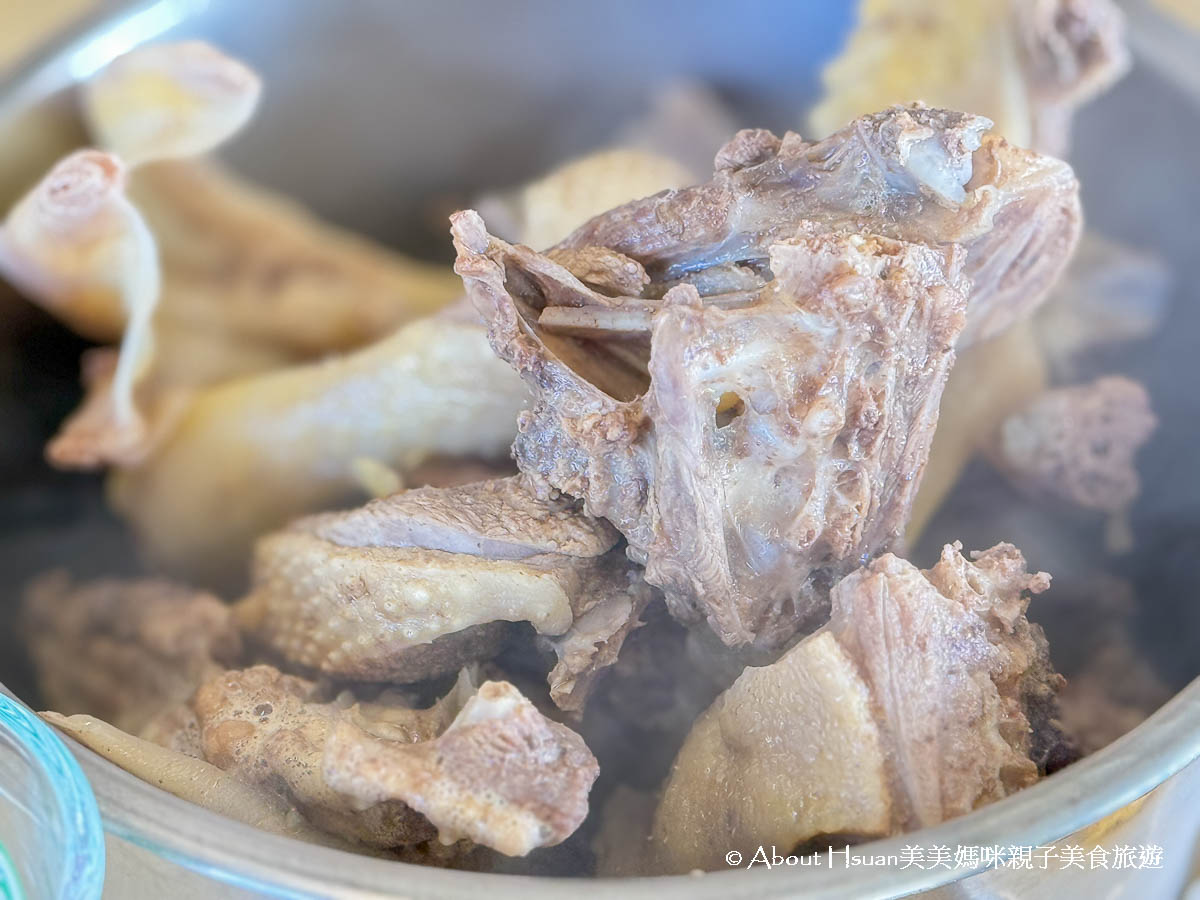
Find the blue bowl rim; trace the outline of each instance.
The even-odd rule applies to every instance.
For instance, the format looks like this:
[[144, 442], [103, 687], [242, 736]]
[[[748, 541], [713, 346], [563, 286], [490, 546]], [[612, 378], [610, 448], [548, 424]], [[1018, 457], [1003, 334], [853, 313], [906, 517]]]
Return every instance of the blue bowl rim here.
[[26, 754], [29, 762], [38, 768], [53, 793], [56, 816], [62, 824], [66, 844], [62, 847], [65, 891], [59, 895], [59, 900], [92, 900], [100, 897], [104, 879], [106, 859], [103, 827], [95, 795], [79, 764], [62, 739], [27, 707], [0, 687], [0, 731], [11, 737]]

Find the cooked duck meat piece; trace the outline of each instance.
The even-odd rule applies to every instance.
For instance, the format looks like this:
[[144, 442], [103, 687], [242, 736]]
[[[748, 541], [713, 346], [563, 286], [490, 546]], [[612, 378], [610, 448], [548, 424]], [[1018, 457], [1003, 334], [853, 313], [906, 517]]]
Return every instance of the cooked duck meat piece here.
[[580, 737], [564, 726], [545, 719], [513, 686], [504, 682], [486, 682], [477, 688], [465, 671], [447, 695], [427, 709], [413, 709], [388, 691], [372, 702], [357, 702], [347, 693], [330, 702], [317, 702], [313, 684], [262, 665], [223, 673], [200, 687], [183, 707], [191, 715], [197, 737], [195, 755], [139, 739], [90, 716], [43, 713], [46, 719], [125, 769], [184, 798], [253, 825], [306, 840], [414, 860], [425, 857], [434, 838], [455, 848], [432, 854], [444, 865], [480, 867], [476, 843], [516, 856], [563, 841], [582, 823], [598, 766]]
[[487, 682], [467, 701], [452, 723], [433, 740], [415, 743], [381, 739], [346, 719], [336, 725], [326, 747], [322, 774], [331, 786], [353, 797], [358, 804], [402, 802], [423, 813], [436, 826], [442, 842], [466, 838], [512, 856], [522, 856], [536, 848], [560, 843], [577, 829], [588, 813], [587, 795], [599, 771], [595, 760], [577, 733], [547, 719], [509, 683]]
[[543, 502], [524, 489], [517, 477], [460, 486], [454, 489], [418, 488], [393, 495], [347, 512], [315, 515], [306, 520], [306, 529], [315, 535], [343, 547], [409, 547], [500, 559], [521, 559], [548, 553], [585, 558], [599, 557], [614, 547], [619, 538], [614, 529], [604, 521], [580, 514], [569, 502]]
[[406, 743], [431, 740], [453, 720], [471, 687], [460, 683], [444, 701], [425, 711], [383, 706], [365, 709], [358, 705], [342, 708], [339, 704], [310, 702], [314, 684], [262, 665], [240, 671], [224, 673], [199, 688], [190, 704], [198, 720], [202, 758], [246, 783], [278, 793], [298, 808], [308, 821], [324, 831], [374, 847], [389, 847], [429, 840], [436, 829], [420, 813], [401, 803], [361, 804], [329, 786], [321, 770], [325, 746], [335, 722], [345, 718], [366, 718], [374, 729], [384, 730], [389, 739]]
[[1022, 66], [1029, 95], [1034, 134], [1034, 145], [1056, 155], [1063, 155], [1069, 143], [1071, 121], [1075, 110], [1105, 91], [1127, 72], [1131, 57], [1126, 46], [1124, 16], [1112, 0], [1012, 0], [1015, 26], [1020, 40]]
[[[139, 359], [137, 403], [149, 421], [137, 429], [104, 405], [106, 385], [91, 386], [87, 399], [88, 419], [78, 413], [65, 423], [59, 439], [50, 449], [51, 462], [63, 468], [95, 468], [106, 465], [134, 467], [157, 449], [152, 439], [167, 427], [162, 413], [153, 409], [163, 394], [198, 391], [237, 378], [320, 358], [332, 352], [355, 350], [409, 321], [432, 312], [453, 300], [460, 289], [449, 269], [406, 260], [312, 220], [306, 212], [264, 194], [200, 163], [165, 163], [135, 174], [130, 189], [148, 222], [142, 226], [162, 244], [161, 292], [140, 305], [159, 304], [152, 323], [133, 333], [134, 316], [122, 350], [125, 368]], [[345, 367], [325, 367], [323, 376], [345, 375]]]
[[421, 843], [439, 835], [445, 844], [466, 837], [513, 856], [562, 841], [582, 822], [597, 768], [583, 741], [566, 727], [548, 721], [509, 683], [486, 682], [476, 690], [464, 674], [449, 695], [429, 709], [415, 710], [383, 702], [350, 705], [312, 702], [312, 684], [264, 666], [228, 673], [204, 685], [193, 699], [205, 759], [245, 782], [278, 792], [296, 805], [310, 822], [330, 833], [379, 848]]
[[446, 846], [435, 838], [391, 848], [373, 847], [322, 830], [307, 821], [288, 798], [271, 789], [242, 779], [204, 760], [198, 748], [194, 755], [126, 733], [97, 718], [83, 714], [64, 716], [56, 712], [40, 712], [41, 717], [64, 733], [131, 774], [186, 801], [264, 831], [346, 851], [417, 864], [481, 871], [490, 861], [491, 852], [466, 840]]
[[162, 579], [104, 579], [73, 586], [65, 572], [53, 572], [36, 580], [24, 599], [22, 631], [37, 672], [40, 692], [46, 704], [65, 714], [86, 713], [100, 717], [126, 732], [137, 733], [159, 714], [186, 700], [203, 681], [240, 662], [242, 643], [230, 609], [215, 596]]
[[455, 487], [481, 481], [492, 480], [508, 477], [516, 472], [515, 466], [510, 459], [493, 461], [467, 457], [432, 456], [405, 474], [404, 480], [407, 487]]
[[211, 581], [227, 581], [234, 571], [240, 579], [255, 539], [300, 515], [350, 502], [358, 496], [354, 460], [365, 456], [395, 468], [404, 478], [427, 457], [448, 455], [503, 456], [514, 432], [515, 417], [527, 401], [527, 389], [493, 353], [475, 313], [468, 307], [465, 312], [450, 310], [413, 322], [373, 345], [345, 356], [230, 381], [189, 394], [162, 439], [141, 465], [114, 471], [110, 491], [114, 506], [137, 533], [147, 555], [159, 566]]
[[565, 500], [538, 501], [513, 478], [446, 489], [426, 488], [404, 492], [348, 512], [309, 517], [259, 541], [252, 591], [238, 607], [238, 617], [254, 638], [290, 662], [342, 678], [382, 681], [414, 681], [455, 670], [465, 662], [494, 655], [504, 634], [499, 622], [529, 621], [540, 635], [562, 636], [556, 647], [565, 661], [552, 675], [557, 697], [569, 706], [580, 702], [594, 666], [608, 665], [650, 597], [650, 590], [618, 547], [619, 534], [605, 522], [585, 515]]
[[119, 157], [91, 149], [76, 151], [58, 162], [12, 209], [0, 227], [0, 273], [83, 334], [102, 334], [118, 320], [123, 331], [120, 355], [103, 387], [103, 397], [90, 398], [87, 415], [73, 416], [67, 423], [77, 433], [51, 450], [51, 460], [67, 464], [78, 446], [87, 461], [106, 454], [136, 462], [149, 430], [134, 396], [144, 382], [153, 352], [153, 321], [159, 301], [161, 277], [157, 245], [142, 215], [127, 195], [128, 169]]
[[[603, 296], [549, 257], [493, 239], [473, 212], [454, 216], [457, 268], [486, 321], [494, 348], [524, 376], [537, 393], [535, 409], [522, 417], [514, 451], [519, 467], [537, 484], [585, 499], [589, 511], [614, 521], [681, 618], [705, 616], [728, 643], [780, 642], [820, 611], [827, 584], [888, 545], [902, 529], [926, 455], [961, 308], [960, 240], [975, 281], [971, 304], [981, 334], [998, 329], [1031, 310], [1061, 268], [1078, 232], [1077, 186], [1069, 167], [982, 136], [987, 120], [917, 106], [878, 113], [820, 144], [744, 131], [721, 151], [714, 181], [628, 204], [590, 221], [553, 251], [603, 246], [640, 263], [655, 285], [674, 284], [657, 299]], [[763, 279], [758, 293], [728, 309], [715, 308], [686, 277], [733, 263]], [[934, 246], [841, 233], [838, 228], [867, 229]], [[647, 346], [642, 367], [629, 358]]]
[[[714, 179], [698, 186], [663, 192], [613, 209], [580, 227], [555, 249], [603, 246], [640, 262], [654, 281], [667, 281], [720, 264], [767, 264], [770, 247], [781, 238], [792, 238], [801, 222], [817, 222], [830, 231], [844, 229], [941, 247], [957, 242], [966, 250], [965, 273], [973, 284], [963, 345], [998, 333], [1036, 309], [1065, 267], [1082, 228], [1077, 182], [1068, 164], [1016, 147], [988, 131], [993, 123], [982, 117], [916, 105], [866, 115], [824, 140], [812, 144], [789, 132], [782, 140], [765, 130], [742, 131], [718, 153]], [[531, 291], [520, 297], [535, 308], [543, 305]]]
[[831, 133], [855, 117], [893, 103], [909, 102], [919, 99], [936, 106], [971, 110], [995, 120], [998, 132], [1014, 143], [1058, 156], [1066, 154], [1072, 112], [1109, 87], [1129, 69], [1123, 18], [1112, 0], [975, 0], [968, 4], [950, 0], [860, 0], [858, 22], [843, 51], [824, 70], [826, 94], [811, 116], [812, 128], [818, 136]]
[[947, 546], [935, 567], [922, 571], [889, 553], [845, 578], [833, 588], [831, 622], [767, 667], [749, 668], [698, 720], [678, 756], [655, 817], [653, 848], [657, 869], [670, 872], [721, 868], [730, 848], [751, 854], [759, 843], [789, 849], [826, 835], [883, 836], [936, 824], [1003, 797], [1034, 782], [1061, 743], [1054, 699], [1064, 680], [1050, 668], [1044, 636], [1024, 616], [1029, 593], [1044, 590], [1049, 580], [1045, 573], [1027, 574], [1023, 557], [1013, 546], [1001, 544], [965, 560], [958, 545]]
[[[136, 173], [130, 190], [163, 248], [164, 287], [160, 319], [203, 333], [210, 346], [237, 339], [288, 353], [292, 362], [368, 345], [407, 322], [437, 311], [458, 297], [459, 287], [445, 267], [407, 258], [373, 242], [322, 221], [295, 201], [251, 184], [209, 161], [158, 164]], [[164, 361], [179, 378], [188, 375]]]
[[58, 161], [52, 169], [8, 211], [0, 227], [0, 275], [81, 335], [96, 340], [119, 340], [133, 309], [145, 307], [147, 317], [157, 301], [157, 270], [153, 258], [155, 247], [140, 213], [127, 198], [128, 169], [118, 157], [95, 150], [81, 150]]
[[1141, 486], [1134, 462], [1137, 451], [1150, 437], [1158, 425], [1145, 390], [1140, 384], [1122, 376], [1109, 376], [1087, 384], [1049, 390], [1037, 397], [1027, 408], [1010, 416], [1001, 425], [997, 439], [988, 449], [989, 458], [1017, 485], [1033, 496], [1054, 498], [1084, 509], [1120, 514], [1134, 501]]
[[583, 498], [589, 513], [607, 518], [628, 538], [631, 558], [646, 565], [646, 579], [665, 590], [674, 615], [689, 622], [705, 617], [725, 642], [779, 644], [825, 609], [828, 584], [891, 544], [903, 530], [936, 422], [938, 403], [963, 317], [965, 284], [960, 273], [961, 254], [874, 236], [824, 232], [810, 223], [771, 248], [772, 279], [751, 307], [729, 310], [708, 307], [692, 284], [672, 287], [653, 319], [648, 387], [631, 368], [619, 369], [595, 342], [575, 342], [543, 330], [527, 315], [535, 298], [586, 292], [574, 277], [548, 259], [490, 237], [476, 215], [464, 212], [454, 220], [460, 271], [486, 318], [497, 353], [512, 363], [536, 392], [535, 408], [521, 417], [514, 452], [518, 465], [538, 490]]

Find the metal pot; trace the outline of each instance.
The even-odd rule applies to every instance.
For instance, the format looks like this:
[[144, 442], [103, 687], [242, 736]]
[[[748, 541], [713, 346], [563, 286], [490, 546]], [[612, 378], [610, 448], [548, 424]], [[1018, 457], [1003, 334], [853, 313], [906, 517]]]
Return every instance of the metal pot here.
[[[425, 227], [435, 212], [484, 188], [520, 181], [606, 140], [655, 85], [686, 75], [716, 85], [746, 124], [795, 129], [818, 90], [818, 68], [840, 43], [850, 23], [851, 5], [842, 0], [642, 3], [626, 0], [590, 6], [538, 0], [489, 4], [447, 0], [438, 4], [305, 0], [159, 0], [110, 9], [0, 84], [0, 195], [26, 187], [54, 153], [82, 138], [62, 92], [129, 47], [163, 36], [205, 36], [263, 71], [267, 93], [261, 120], [228, 154], [233, 166], [312, 205], [319, 213], [412, 251], [447, 258], [443, 226]], [[1121, 884], [1148, 897], [1176, 896], [1187, 878], [1200, 821], [1200, 757], [1200, 681], [1193, 682], [1143, 725], [1105, 749], [1015, 796], [933, 829], [854, 848], [878, 864], [851, 865], [836, 854], [820, 866], [762, 865], [700, 876], [614, 881], [541, 879], [444, 871], [362, 858], [257, 831], [169, 796], [76, 745], [72, 747], [95, 790], [108, 834], [108, 894], [113, 897], [311, 896], [332, 897], [600, 897], [894, 897], [931, 889], [935, 896], [1006, 897], [1118, 895]], [[1130, 11], [1140, 61], [1127, 81], [1080, 116], [1073, 153], [1091, 223], [1111, 236], [1156, 250], [1182, 272], [1194, 261], [1200, 224], [1200, 183], [1193, 166], [1200, 139], [1200, 45], [1138, 5]], [[1194, 336], [1200, 333], [1200, 288], [1180, 278], [1169, 325], [1156, 340], [1121, 360], [1121, 367], [1147, 382], [1164, 425], [1144, 461], [1146, 486], [1134, 522], [1138, 535], [1162, 535], [1175, 549], [1145, 537], [1131, 569], [1159, 585], [1148, 641], [1181, 683], [1197, 674], [1195, 593], [1200, 583], [1200, 481], [1193, 450], [1200, 409]], [[85, 573], [112, 570], [114, 558], [129, 559], [118, 526], [104, 519], [97, 482], [49, 475], [36, 460], [39, 419], [0, 454], [3, 483], [0, 563], [6, 575], [0, 615], [10, 616], [21, 581], [36, 570], [58, 563]], [[76, 344], [62, 350], [35, 315], [4, 352], [11, 372], [37, 367], [45, 420], [72, 403]], [[1162, 847], [1131, 868], [1062, 867], [1063, 848]], [[1061, 851], [1044, 866], [1014, 867], [1011, 859], [988, 871], [989, 853], [956, 855], [957, 848], [1050, 847]], [[26, 694], [28, 680], [5, 628], [0, 630], [0, 678]], [[5, 429], [23, 406], [22, 385], [0, 410]], [[1174, 576], [1156, 581], [1165, 555], [1174, 552]], [[950, 848], [949, 865], [931, 865], [937, 846]], [[1055, 567], [1026, 546], [1034, 564]]]

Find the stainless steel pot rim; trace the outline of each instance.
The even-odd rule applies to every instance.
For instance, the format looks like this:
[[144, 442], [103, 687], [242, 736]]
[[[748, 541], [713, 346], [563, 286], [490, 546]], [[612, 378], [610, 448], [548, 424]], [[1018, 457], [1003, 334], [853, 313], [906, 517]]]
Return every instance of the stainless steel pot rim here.
[[[359, 856], [263, 832], [195, 806], [135, 777], [70, 739], [65, 738], [95, 790], [106, 830], [117, 837], [218, 880], [273, 896], [356, 898], [471, 898], [498, 886], [519, 890], [533, 900], [561, 897], [565, 892], [590, 897], [657, 897], [661, 892], [680, 889], [697, 898], [847, 897], [866, 898], [903, 896], [960, 879], [973, 870], [882, 867], [752, 869], [694, 875], [613, 880], [564, 879], [490, 875], [444, 870]], [[939, 826], [859, 846], [856, 853], [897, 857], [906, 846], [1008, 846], [1017, 834], [1026, 845], [1049, 844], [1101, 820], [1144, 795], [1200, 757], [1200, 682], [1198, 678], [1145, 722], [1113, 744], [1016, 795]], [[206, 0], [141, 0], [122, 4], [86, 22], [0, 82], [0, 121], [11, 120], [37, 101], [81, 79], [127, 49], [165, 33], [208, 4]]]

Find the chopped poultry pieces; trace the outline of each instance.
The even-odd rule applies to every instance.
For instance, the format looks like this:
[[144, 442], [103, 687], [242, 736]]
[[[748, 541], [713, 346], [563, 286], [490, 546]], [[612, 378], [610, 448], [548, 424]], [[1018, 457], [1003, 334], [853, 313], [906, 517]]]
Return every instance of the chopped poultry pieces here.
[[827, 94], [809, 118], [817, 135], [830, 134], [851, 119], [886, 105], [920, 100], [938, 106], [970, 110], [994, 119], [999, 132], [1015, 143], [1059, 156], [1065, 154], [1073, 111], [1101, 93], [1124, 74], [1130, 63], [1125, 45], [1123, 17], [1111, 0], [904, 0], [859, 0], [857, 25], [842, 53], [824, 71]]
[[1134, 463], [1135, 452], [1148, 440], [1158, 424], [1143, 386], [1123, 376], [1108, 376], [1084, 385], [1052, 389], [1039, 396], [1025, 409], [1004, 420], [997, 440], [990, 447], [990, 457], [1011, 480], [1034, 496], [1058, 498], [1081, 508], [1120, 514], [1137, 496], [1140, 483]]
[[[1058, 274], [1079, 232], [1077, 187], [1069, 167], [982, 136], [987, 120], [913, 106], [875, 114], [817, 146], [763, 132], [743, 132], [720, 152], [714, 181], [629, 204], [590, 221], [546, 256], [492, 238], [475, 213], [452, 218], [460, 274], [488, 326], [493, 346], [535, 389], [535, 408], [522, 416], [514, 452], [520, 469], [538, 485], [584, 499], [589, 512], [613, 520], [679, 617], [705, 617], [727, 643], [780, 643], [822, 611], [822, 587], [889, 545], [902, 533], [927, 454], [941, 391], [962, 322], [966, 267], [975, 277], [966, 319], [984, 334], [1030, 312]], [[650, 281], [640, 297], [602, 295], [554, 259], [586, 247], [606, 248], [639, 265]], [[838, 231], [855, 224], [924, 243]], [[855, 163], [866, 154], [875, 163], [864, 170]]]
[[201, 686], [188, 703], [198, 727], [197, 757], [178, 752], [134, 737], [91, 717], [43, 713], [46, 718], [136, 775], [232, 817], [316, 842], [380, 850], [415, 848], [437, 838], [446, 845], [465, 839], [516, 857], [561, 842], [579, 827], [587, 813], [587, 796], [599, 769], [581, 738], [565, 726], [547, 720], [511, 684], [489, 681], [476, 688], [465, 671], [447, 696], [427, 709], [411, 709], [385, 694], [373, 702], [315, 702], [313, 684], [261, 664], [245, 670], [224, 672]]
[[509, 683], [487, 681], [465, 704], [452, 723], [435, 739], [418, 743], [381, 740], [351, 721], [338, 722], [326, 746], [323, 774], [330, 785], [362, 803], [404, 802], [433, 821], [443, 842], [466, 838], [512, 856], [523, 856], [535, 848], [557, 844], [576, 830], [587, 814], [587, 794], [598, 773], [597, 763], [579, 736], [564, 726], [548, 720]]
[[242, 570], [255, 538], [299, 515], [346, 502], [358, 495], [353, 460], [367, 455], [406, 473], [433, 455], [501, 457], [512, 439], [516, 415], [526, 402], [527, 389], [492, 352], [479, 322], [448, 311], [405, 326], [385, 340], [349, 355], [235, 380], [196, 393], [177, 414], [178, 420], [142, 465], [117, 470], [110, 481], [113, 504], [139, 535], [151, 560], [176, 572], [207, 579]]
[[[88, 377], [88, 398], [47, 450], [53, 464], [67, 468], [138, 465], [158, 446], [183, 413], [189, 389], [235, 376], [360, 346], [403, 323], [445, 305], [460, 293], [458, 283], [448, 268], [407, 260], [317, 221], [301, 208], [244, 184], [206, 163], [177, 160], [206, 152], [230, 137], [251, 117], [260, 91], [257, 76], [243, 65], [200, 42], [142, 47], [116, 60], [87, 86], [83, 103], [93, 130], [117, 155], [82, 150], [63, 162], [14, 210], [0, 235], [0, 271], [79, 332], [106, 341], [123, 334], [121, 353], [110, 378]], [[151, 162], [128, 176], [125, 168]]]
[[296, 203], [253, 186], [207, 161], [164, 162], [136, 173], [130, 191], [163, 249], [164, 289], [161, 320], [211, 335], [213, 345], [235, 337], [289, 353], [294, 360], [365, 346], [411, 320], [433, 313], [459, 296], [462, 287], [447, 268], [404, 258], [371, 242], [321, 221]]
[[22, 630], [38, 674], [42, 695], [50, 706], [63, 713], [87, 712], [105, 720], [122, 730], [136, 734], [158, 714], [188, 699], [201, 682], [239, 662], [243, 646], [230, 609], [213, 595], [159, 579], [105, 579], [73, 586], [65, 572], [52, 572], [32, 583], [25, 597]]
[[[247, 123], [258, 101], [259, 79], [247, 66], [198, 41], [141, 47], [117, 59], [85, 85], [83, 105], [94, 137], [128, 166], [139, 167], [130, 177], [130, 198], [146, 218], [161, 247], [164, 286], [156, 331], [162, 331], [157, 373], [171, 383], [195, 380], [208, 354], [252, 368], [254, 360], [280, 362], [271, 349], [310, 356], [360, 346], [408, 320], [438, 309], [459, 295], [458, 282], [446, 268], [402, 258], [370, 242], [320, 222], [299, 205], [245, 183], [211, 164], [190, 159], [226, 141]], [[125, 327], [127, 312], [102, 284], [76, 284], [69, 295], [54, 281], [18, 279], [34, 297], [83, 334], [103, 341], [117, 338]], [[192, 350], [181, 363], [171, 351], [177, 341]], [[224, 370], [209, 363], [203, 378], [216, 379]], [[238, 355], [224, 345], [246, 343]]]
[[177, 424], [182, 410], [213, 392], [190, 395], [198, 389], [338, 351], [355, 349], [387, 334], [388, 330], [445, 306], [461, 291], [450, 270], [397, 258], [363, 240], [339, 233], [290, 204], [264, 194], [203, 163], [162, 163], [135, 174], [130, 192], [162, 248], [161, 294], [151, 336], [126, 335], [121, 358], [132, 366], [135, 352], [142, 353], [140, 406], [161, 407], [142, 428], [134, 429], [107, 408], [107, 395], [121, 398], [133, 392], [131, 383], [118, 393], [104, 381], [92, 381], [83, 414], [68, 420], [50, 451], [51, 462], [63, 468], [94, 468], [105, 465], [130, 466], [144, 461]]
[[243, 781], [276, 791], [293, 801], [311, 823], [335, 835], [381, 848], [424, 842], [437, 834], [446, 844], [464, 837], [514, 856], [561, 841], [577, 828], [586, 813], [586, 797], [598, 770], [583, 741], [566, 727], [545, 720], [515, 688], [504, 682], [486, 682], [476, 691], [464, 674], [449, 695], [426, 711], [383, 703], [343, 705], [311, 702], [312, 684], [263, 665], [239, 672], [229, 672], [201, 687], [191, 702], [199, 723], [204, 758]]
[[[717, 154], [715, 178], [705, 184], [660, 194], [618, 207], [579, 228], [555, 249], [602, 246], [640, 262], [661, 290], [670, 284], [731, 263], [752, 267], [766, 265], [772, 243], [792, 236], [801, 222], [817, 222], [829, 230], [846, 229], [941, 247], [960, 243], [966, 252], [965, 273], [973, 283], [964, 344], [996, 334], [1037, 308], [1064, 269], [1082, 229], [1077, 181], [1067, 163], [1013, 146], [993, 132], [987, 118], [915, 105], [866, 115], [822, 141], [811, 143], [790, 132], [782, 140], [763, 130], [741, 132]], [[589, 305], [598, 301], [567, 291], [564, 297], [549, 297], [544, 305]]]
[[[533, 413], [522, 418], [515, 452], [520, 468], [546, 485], [585, 499], [589, 510], [612, 521], [630, 540], [631, 556], [647, 565], [646, 579], [664, 589], [675, 613], [686, 620], [704, 616], [728, 643], [784, 640], [821, 610], [821, 582], [889, 544], [902, 531], [936, 420], [938, 398], [952, 359], [951, 345], [962, 323], [963, 291], [955, 255], [886, 239], [805, 231], [774, 246], [770, 265], [777, 276], [754, 306], [730, 311], [705, 307], [693, 286], [680, 286], [654, 321], [648, 392], [624, 403], [561, 361], [558, 339], [522, 329], [518, 301], [505, 291], [505, 278], [516, 280], [521, 251], [487, 236], [478, 220], [464, 217], [456, 223], [461, 269], [482, 303], [493, 302], [493, 342], [540, 394]], [[718, 404], [729, 393], [745, 399], [724, 421]], [[558, 269], [560, 281], [570, 284], [571, 274]]]
[[325, 744], [338, 720], [361, 717], [392, 739], [406, 743], [430, 740], [454, 718], [463, 692], [460, 684], [445, 701], [426, 711], [401, 708], [352, 706], [308, 702], [314, 686], [306, 680], [283, 674], [268, 666], [260, 665], [244, 670], [224, 673], [201, 686], [190, 702], [197, 719], [203, 758], [242, 781], [279, 793], [295, 805], [310, 822], [323, 830], [370, 846], [389, 847], [422, 841], [434, 836], [434, 829], [420, 813], [402, 803], [362, 804], [329, 786], [321, 771]]
[[313, 516], [259, 541], [252, 590], [238, 607], [238, 617], [253, 638], [293, 663], [342, 678], [382, 681], [414, 681], [452, 671], [468, 661], [495, 655], [499, 642], [489, 639], [499, 622], [528, 621], [542, 635], [560, 636], [555, 648], [564, 659], [551, 675], [556, 700], [566, 707], [579, 707], [594, 668], [609, 665], [651, 593], [617, 546], [620, 535], [606, 523], [582, 514], [568, 501], [537, 501], [515, 477], [453, 488], [410, 490], [348, 512]]
[[1045, 573], [1027, 574], [1021, 552], [1003, 543], [966, 561], [957, 545], [947, 546], [936, 566], [924, 571], [890, 554], [847, 576], [832, 589], [832, 620], [769, 666], [749, 669], [699, 718], [680, 753], [663, 792], [654, 827], [655, 868], [670, 872], [721, 868], [729, 849], [749, 850], [761, 843], [789, 849], [826, 835], [882, 836], [931, 825], [968, 812], [1031, 784], [1061, 741], [1054, 699], [1064, 680], [1050, 668], [1042, 632], [1024, 618], [1029, 592], [1041, 592], [1050, 582]]
[[308, 520], [308, 530], [326, 540], [344, 547], [410, 547], [501, 559], [522, 559], [549, 553], [592, 559], [615, 547], [619, 536], [606, 522], [579, 514], [569, 502], [546, 503], [524, 490], [518, 477], [469, 484], [450, 490], [423, 488], [403, 492], [348, 512], [316, 515]]
[[[159, 356], [139, 403], [149, 423], [137, 444], [95, 441], [96, 427], [67, 428], [50, 449], [56, 464], [85, 467], [115, 464], [112, 489], [115, 504], [139, 534], [150, 560], [189, 577], [222, 582], [243, 566], [255, 538], [298, 515], [346, 502], [359, 485], [363, 458], [389, 468], [410, 485], [426, 456], [493, 458], [502, 455], [515, 434], [515, 419], [528, 394], [522, 383], [491, 351], [477, 313], [458, 305], [401, 327], [391, 335], [341, 358], [258, 373], [325, 350], [353, 347], [398, 322], [445, 304], [447, 279], [458, 294], [462, 284], [451, 271], [385, 258], [385, 254], [314, 221], [293, 206], [247, 186], [205, 163], [169, 163], [139, 171], [132, 190], [162, 245], [166, 292], [155, 328]], [[608, 206], [685, 181], [671, 161], [641, 154], [633, 172], [608, 155], [565, 165], [523, 191], [517, 202], [548, 229], [548, 217], [570, 216], [571, 227]], [[107, 422], [107, 382], [89, 371], [89, 399], [76, 417]], [[574, 206], [556, 206], [564, 195]]]
[[[1057, 511], [1034, 506], [973, 458], [983, 455], [1024, 491], [1109, 514], [1111, 549], [1140, 486], [1133, 458], [1157, 426], [1144, 388], [1125, 377], [1092, 378], [1103, 346], [1149, 334], [1161, 321], [1168, 279], [1157, 259], [1091, 235], [1082, 248], [1079, 184], [1064, 155], [1075, 109], [1108, 88], [1128, 67], [1123, 18], [1111, 0], [859, 0], [859, 26], [825, 76], [828, 94], [811, 118], [823, 140], [733, 126], [733, 112], [705, 85], [670, 86], [610, 145], [450, 216], [455, 267], [407, 259], [318, 220], [301, 206], [241, 180], [210, 159], [253, 118], [262, 86], [250, 68], [199, 41], [138, 47], [80, 88], [83, 117], [99, 147], [64, 158], [0, 224], [0, 273], [81, 336], [111, 344], [84, 352], [84, 400], [45, 451], [57, 468], [110, 468], [107, 500], [132, 529], [148, 566], [226, 591], [234, 603], [159, 577], [81, 583], [51, 572], [28, 590], [21, 625], [53, 725], [139, 778], [231, 818], [304, 841], [392, 860], [501, 873], [640, 875], [714, 870], [769, 843], [788, 854], [934, 827], [1020, 790], [1136, 725], [1170, 690], [1132, 642], [1133, 589], [1078, 560]], [[1030, 598], [1051, 585], [1010, 542], [966, 555], [945, 533], [988, 547], [1009, 527], [1054, 539], [1021, 541], [1064, 578], [1038, 605], [1048, 629], [1070, 632], [1052, 666], [1043, 629], [1025, 618]], [[949, 495], [925, 546], [941, 556], [924, 571], [903, 558]]]

